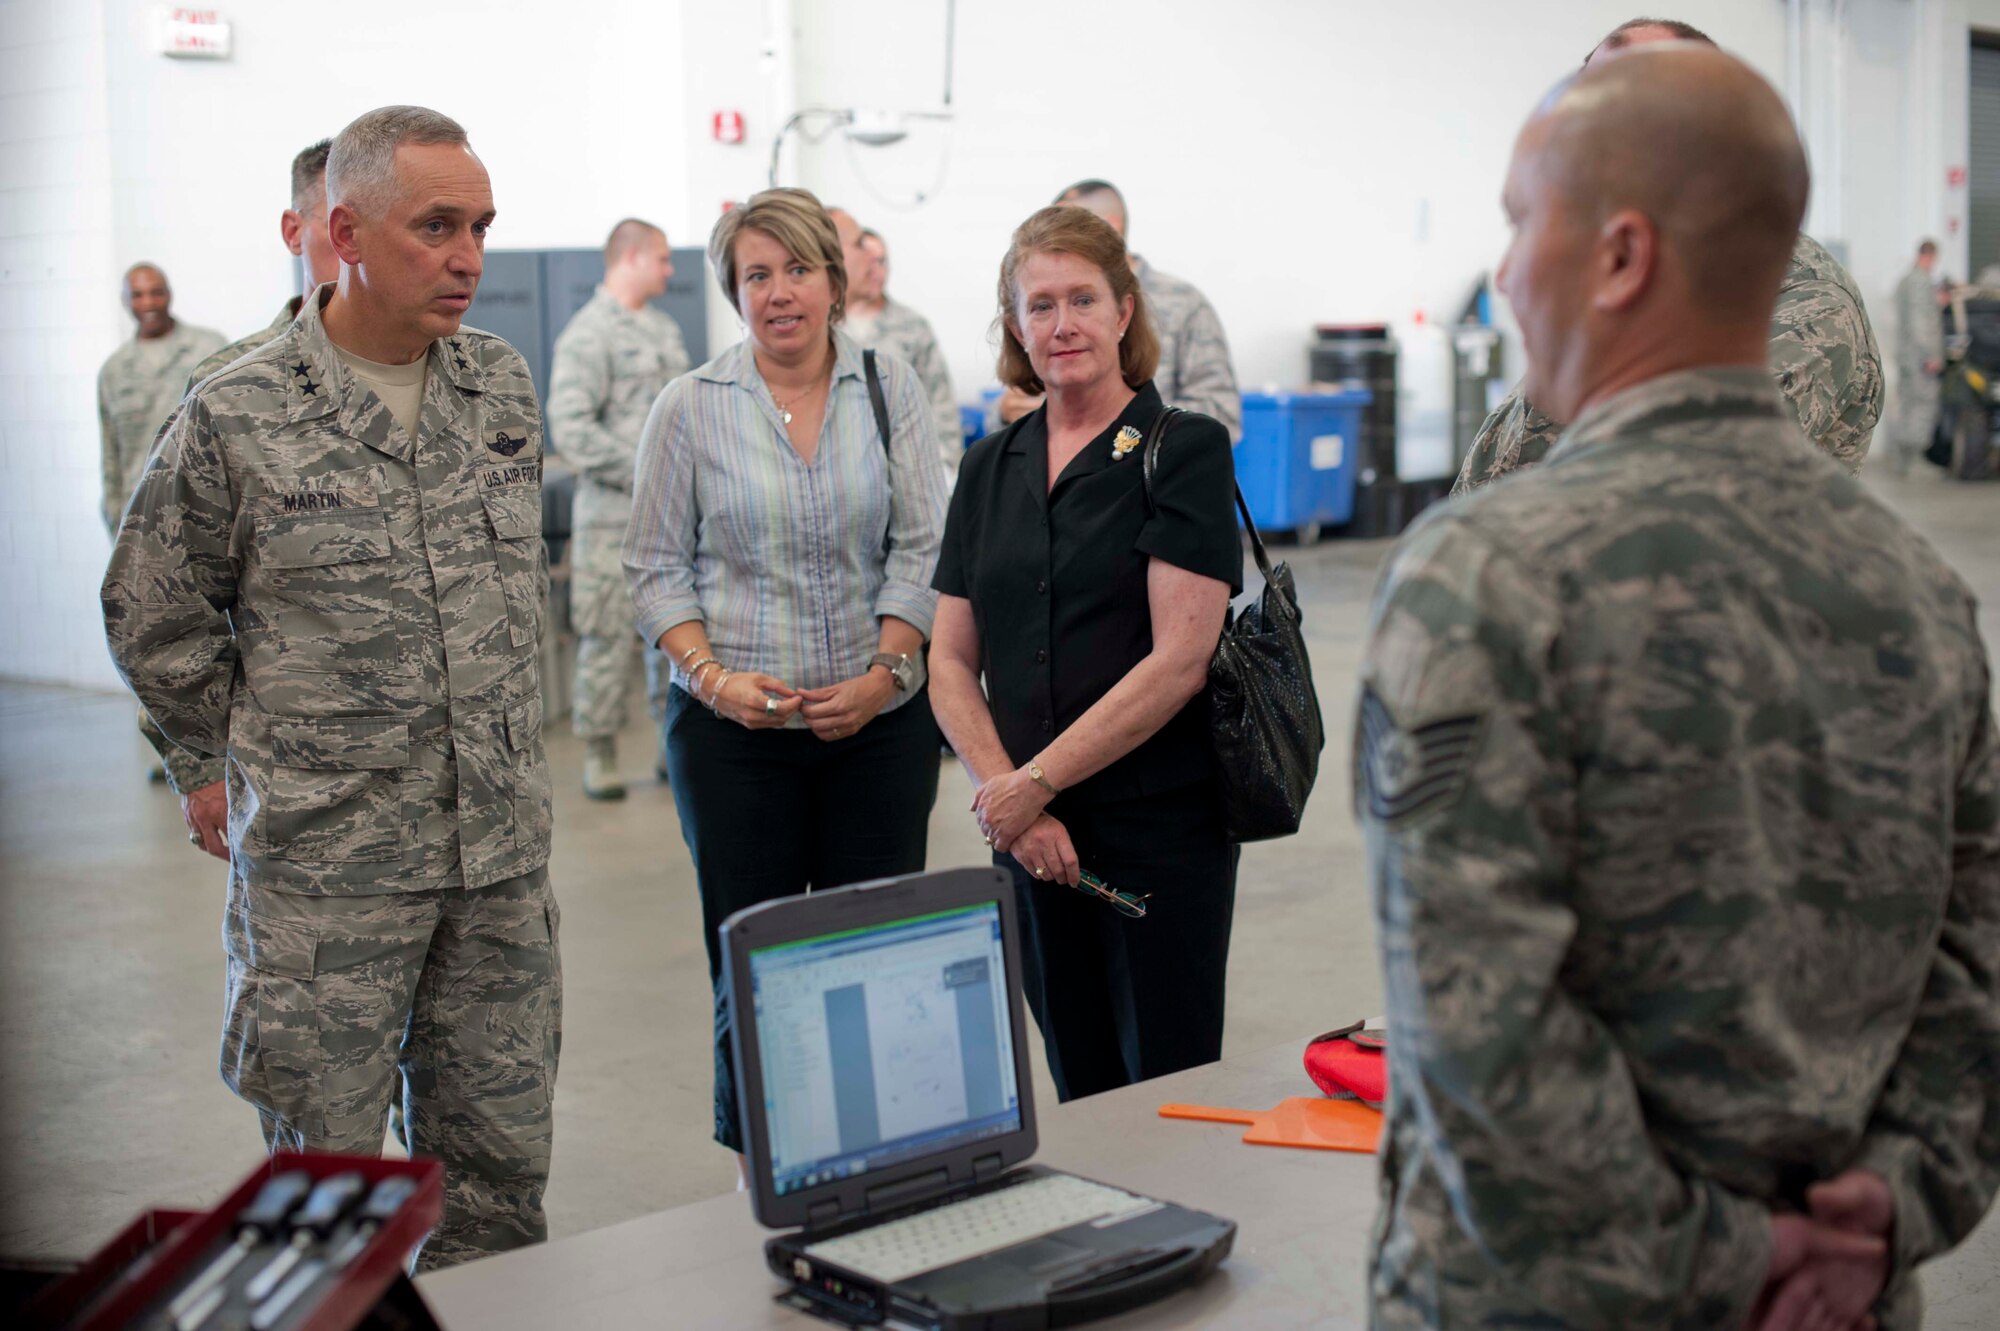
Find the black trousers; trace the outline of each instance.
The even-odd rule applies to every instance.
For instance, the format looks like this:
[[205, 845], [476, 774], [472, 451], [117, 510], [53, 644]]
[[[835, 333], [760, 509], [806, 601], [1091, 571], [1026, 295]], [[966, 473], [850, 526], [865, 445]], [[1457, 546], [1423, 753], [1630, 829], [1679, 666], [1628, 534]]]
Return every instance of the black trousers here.
[[1211, 1062], [1221, 1056], [1227, 959], [1239, 849], [1226, 838], [1211, 788], [1204, 784], [1138, 799], [1066, 811], [1059, 796], [1049, 811], [1067, 826], [1082, 864], [1116, 890], [1151, 894], [1145, 918], [1130, 918], [1092, 895], [1064, 885], [1038, 881], [1010, 855], [995, 855], [994, 862], [1013, 872], [1024, 929], [1023, 966], [1027, 1000], [1042, 1033], [1057, 1094], [1063, 1102]]
[[714, 715], [680, 688], [671, 689], [665, 725], [668, 768], [683, 835], [695, 866], [715, 1005], [715, 1140], [742, 1151], [729, 1016], [720, 984], [719, 926], [731, 913], [766, 900], [924, 869], [928, 821], [938, 790], [940, 735], [925, 691], [846, 738], [827, 743], [805, 730], [750, 730]]

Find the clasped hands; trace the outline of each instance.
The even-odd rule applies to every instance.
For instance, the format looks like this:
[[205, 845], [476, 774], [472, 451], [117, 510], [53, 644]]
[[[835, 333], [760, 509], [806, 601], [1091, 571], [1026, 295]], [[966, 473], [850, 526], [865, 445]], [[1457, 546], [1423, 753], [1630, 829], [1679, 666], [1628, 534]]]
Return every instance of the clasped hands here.
[[871, 669], [859, 676], [817, 689], [795, 689], [776, 677], [754, 672], [733, 672], [723, 680], [712, 702], [715, 712], [750, 729], [781, 728], [795, 713], [804, 716], [809, 729], [824, 742], [852, 736], [876, 717], [895, 692], [895, 681], [886, 671]]
[[1080, 881], [1081, 865], [1065, 825], [1044, 811], [1053, 796], [1022, 767], [986, 780], [978, 789], [970, 807], [984, 838], [997, 852], [1010, 853], [1039, 880], [1077, 885]]
[[1758, 1331], [1874, 1331], [1876, 1321], [1871, 1310], [1888, 1282], [1894, 1221], [1894, 1199], [1884, 1178], [1870, 1170], [1854, 1169], [1807, 1189], [1807, 1214], [1775, 1214], [1772, 1218], [1772, 1246], [1765, 1287], [1747, 1325]]

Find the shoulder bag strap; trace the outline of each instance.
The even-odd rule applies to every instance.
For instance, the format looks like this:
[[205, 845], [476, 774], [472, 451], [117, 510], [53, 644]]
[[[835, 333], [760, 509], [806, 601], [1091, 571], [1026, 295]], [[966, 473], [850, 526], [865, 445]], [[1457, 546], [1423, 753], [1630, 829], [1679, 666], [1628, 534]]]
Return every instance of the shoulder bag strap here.
[[[1153, 491], [1153, 478], [1157, 467], [1158, 457], [1170, 420], [1184, 413], [1182, 408], [1168, 407], [1157, 418], [1145, 444], [1142, 460], [1142, 483], [1149, 516], [1158, 514]], [[1267, 584], [1272, 580], [1272, 566], [1260, 534], [1238, 484], [1234, 488], [1237, 509], [1250, 540], [1253, 558]]]
[[884, 391], [878, 371], [876, 353], [872, 348], [863, 351], [864, 364], [869, 396], [879, 433], [885, 452], [890, 450], [891, 429]]

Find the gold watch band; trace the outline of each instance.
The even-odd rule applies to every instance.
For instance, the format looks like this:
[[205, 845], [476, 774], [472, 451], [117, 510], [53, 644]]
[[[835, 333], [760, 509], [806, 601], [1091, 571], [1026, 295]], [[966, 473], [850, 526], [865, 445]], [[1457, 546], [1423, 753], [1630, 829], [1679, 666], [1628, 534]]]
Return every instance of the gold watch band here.
[[1037, 761], [1031, 761], [1027, 766], [1028, 773], [1033, 780], [1048, 792], [1051, 797], [1058, 795], [1059, 791], [1049, 780]]

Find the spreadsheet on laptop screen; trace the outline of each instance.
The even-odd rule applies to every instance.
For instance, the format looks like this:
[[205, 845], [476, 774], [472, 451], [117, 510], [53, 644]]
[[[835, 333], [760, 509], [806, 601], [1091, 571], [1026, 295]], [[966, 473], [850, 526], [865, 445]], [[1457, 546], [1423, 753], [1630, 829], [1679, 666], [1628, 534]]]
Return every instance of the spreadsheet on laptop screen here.
[[750, 967], [774, 1188], [781, 1195], [1021, 1129], [1021, 1118], [998, 905], [990, 902], [750, 951]]

